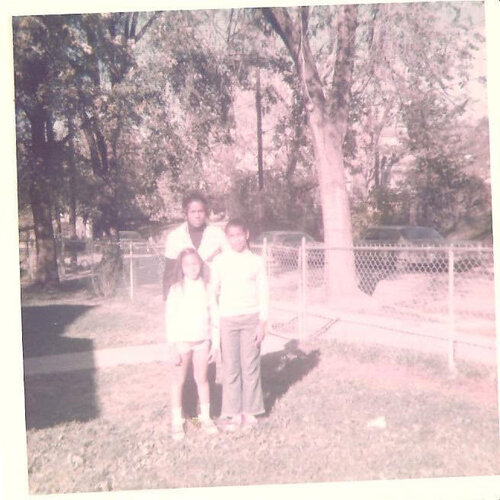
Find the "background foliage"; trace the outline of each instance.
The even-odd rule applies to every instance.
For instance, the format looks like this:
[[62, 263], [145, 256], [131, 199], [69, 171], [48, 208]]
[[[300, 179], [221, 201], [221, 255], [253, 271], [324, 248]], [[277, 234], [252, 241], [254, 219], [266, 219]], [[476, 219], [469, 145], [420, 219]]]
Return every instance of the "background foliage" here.
[[[94, 236], [112, 237], [118, 229], [140, 227], [154, 232], [181, 218], [180, 201], [186, 189], [202, 189], [208, 193], [214, 213], [247, 217], [253, 231], [276, 228], [300, 228], [321, 239], [323, 233], [317, 175], [303, 94], [289, 54], [259, 8], [226, 10], [121, 13], [14, 17], [14, 40], [19, 201], [20, 214], [30, 213], [40, 253], [46, 252], [45, 269], [53, 265], [51, 242], [57, 234], [61, 216], [68, 214], [73, 237], [76, 217], [92, 223]], [[415, 223], [433, 226], [451, 238], [484, 238], [491, 235], [491, 208], [489, 178], [488, 123], [484, 110], [484, 68], [479, 63], [484, 55], [484, 8], [482, 4], [438, 2], [360, 6], [358, 11], [350, 107], [343, 153], [354, 234], [369, 223]], [[325, 89], [335, 76], [333, 65], [338, 38], [335, 28], [339, 8], [324, 6], [308, 10], [307, 36]], [[257, 174], [257, 95], [262, 118], [263, 186], [259, 186]], [[290, 8], [290, 16], [300, 11]]]

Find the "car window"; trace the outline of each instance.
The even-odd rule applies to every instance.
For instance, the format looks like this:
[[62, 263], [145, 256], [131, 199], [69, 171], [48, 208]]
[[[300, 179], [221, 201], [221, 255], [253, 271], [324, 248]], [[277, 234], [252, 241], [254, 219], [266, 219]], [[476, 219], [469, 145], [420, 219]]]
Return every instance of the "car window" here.
[[265, 238], [266, 239], [268, 243], [269, 242], [273, 241], [273, 233], [268, 232], [265, 232], [261, 233], [253, 239], [253, 242], [256, 244], [263, 244]]
[[363, 239], [367, 240], [376, 241], [394, 241], [398, 240], [399, 236], [399, 231], [394, 228], [368, 228], [364, 234]]
[[119, 231], [119, 239], [122, 240], [143, 240], [143, 238], [138, 232], [134, 231]]
[[294, 234], [292, 235], [285, 235], [280, 238], [278, 242], [284, 245], [288, 245], [297, 246], [301, 243], [302, 237], [302, 235], [298, 234]]
[[284, 245], [298, 246], [301, 244], [302, 238], [305, 238], [306, 242], [314, 242], [313, 238], [308, 235], [304, 233], [292, 233], [294, 234], [283, 235], [278, 242]]
[[430, 240], [443, 241], [444, 239], [435, 229], [426, 227], [410, 227], [402, 229], [402, 233], [405, 238], [411, 241], [416, 240]]

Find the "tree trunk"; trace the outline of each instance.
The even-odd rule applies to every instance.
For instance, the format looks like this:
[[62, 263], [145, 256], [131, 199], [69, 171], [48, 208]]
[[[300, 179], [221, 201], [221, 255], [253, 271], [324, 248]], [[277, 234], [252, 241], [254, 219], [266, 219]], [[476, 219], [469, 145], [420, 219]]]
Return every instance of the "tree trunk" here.
[[60, 214], [57, 209], [53, 207], [52, 211], [53, 213], [53, 219], [55, 220], [56, 226], [56, 230], [55, 237], [58, 239], [62, 239], [63, 236], [61, 219]]
[[[72, 138], [70, 143], [71, 147], [72, 157], [69, 161], [69, 228], [70, 232], [69, 237], [72, 241], [77, 239], [76, 222], [76, 167], [75, 163], [76, 159], [76, 155], [74, 141], [75, 126], [72, 120], [68, 118], [68, 128]], [[72, 245], [70, 252], [70, 265], [72, 268], [76, 268], [78, 260], [77, 253], [75, 245]]]
[[31, 126], [33, 159], [31, 182], [29, 189], [30, 203], [33, 215], [36, 244], [36, 260], [35, 283], [45, 288], [51, 288], [59, 285], [59, 278], [50, 203], [50, 165], [49, 150], [46, 140], [45, 128], [46, 124], [44, 109], [40, 106], [33, 113], [30, 119]]
[[359, 292], [357, 284], [352, 247], [352, 232], [349, 201], [346, 189], [341, 139], [342, 135], [336, 126], [326, 119], [324, 110], [315, 107], [309, 114], [309, 125], [312, 135], [316, 165], [319, 182], [325, 245], [325, 277], [328, 289], [328, 297], [334, 300], [340, 296], [351, 295]]
[[46, 194], [39, 184], [35, 181], [31, 185], [29, 190], [31, 207], [33, 215], [36, 244], [36, 258], [35, 283], [45, 288], [49, 288], [59, 285], [59, 280], [55, 244], [51, 216], [50, 205]]
[[98, 237], [106, 236], [110, 236], [118, 231], [118, 214], [113, 177], [114, 173], [110, 168], [110, 162], [108, 150], [104, 136], [100, 130], [97, 123], [86, 123], [82, 128], [89, 148], [93, 172], [103, 183], [103, 188], [97, 201], [97, 207], [99, 211], [99, 215], [93, 220], [94, 235]]

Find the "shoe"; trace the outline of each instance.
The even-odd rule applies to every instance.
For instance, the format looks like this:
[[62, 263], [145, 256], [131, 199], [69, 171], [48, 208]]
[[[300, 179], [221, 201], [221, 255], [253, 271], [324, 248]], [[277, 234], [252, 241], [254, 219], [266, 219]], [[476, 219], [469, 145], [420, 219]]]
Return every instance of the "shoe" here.
[[199, 421], [200, 427], [204, 432], [211, 435], [216, 434], [220, 431], [218, 429], [214, 422], [210, 419], [200, 419]]
[[242, 424], [242, 416], [240, 415], [235, 415], [237, 416], [229, 417], [225, 418], [222, 422], [222, 426], [224, 430], [228, 432], [232, 432], [238, 429]]
[[250, 414], [243, 414], [242, 417], [242, 425], [245, 426], [254, 426], [258, 424], [258, 420], [254, 415]]
[[184, 420], [183, 420], [179, 422], [172, 423], [172, 430], [171, 435], [173, 440], [175, 441], [179, 441], [183, 439], [184, 439], [185, 435], [184, 424]]

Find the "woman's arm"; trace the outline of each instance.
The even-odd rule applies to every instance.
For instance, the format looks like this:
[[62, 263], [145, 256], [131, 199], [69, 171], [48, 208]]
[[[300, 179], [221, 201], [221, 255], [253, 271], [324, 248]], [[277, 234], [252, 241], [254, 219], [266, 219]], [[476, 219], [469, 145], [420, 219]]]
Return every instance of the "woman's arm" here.
[[257, 288], [259, 307], [259, 319], [266, 322], [268, 318], [269, 306], [269, 285], [266, 270], [263, 259], [259, 259], [259, 265], [257, 275]]
[[256, 330], [255, 339], [256, 344], [259, 345], [265, 337], [268, 319], [269, 303], [269, 287], [266, 270], [263, 259], [259, 259], [259, 266], [257, 274], [257, 289], [259, 305], [259, 323]]
[[182, 359], [176, 347], [176, 340], [175, 334], [177, 321], [176, 314], [177, 309], [176, 298], [176, 294], [174, 289], [171, 289], [167, 296], [165, 304], [165, 335], [168, 353], [167, 352], [168, 358], [174, 365], [180, 365], [182, 360]]
[[211, 350], [209, 360], [209, 362], [214, 362], [220, 349], [220, 318], [219, 313], [218, 298], [220, 291], [220, 279], [218, 271], [218, 264], [217, 260], [213, 263], [210, 275], [210, 280], [207, 288], [207, 292], [209, 304], [210, 323], [211, 333]]
[[165, 257], [164, 264], [164, 269], [163, 273], [162, 280], [163, 300], [166, 301], [168, 296], [169, 290], [174, 281], [175, 277], [175, 271], [176, 259], [170, 259]]

